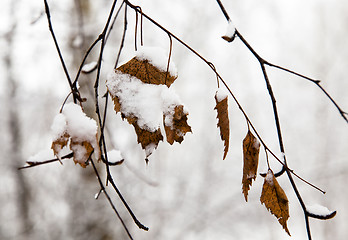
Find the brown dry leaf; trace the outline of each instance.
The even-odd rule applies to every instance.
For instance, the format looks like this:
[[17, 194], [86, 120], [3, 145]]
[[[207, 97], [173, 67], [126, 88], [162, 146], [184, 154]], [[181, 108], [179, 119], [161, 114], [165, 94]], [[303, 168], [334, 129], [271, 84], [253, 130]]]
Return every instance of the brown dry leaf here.
[[51, 148], [54, 152], [54, 154], [59, 160], [60, 158], [59, 152], [66, 146], [67, 146], [68, 141], [70, 136], [69, 135], [67, 132], [64, 132], [59, 138], [52, 142]]
[[167, 85], [168, 87], [174, 82], [177, 77], [178, 76], [173, 76], [168, 72], [159, 70], [158, 68], [154, 66], [147, 60], [140, 60], [135, 57], [129, 61], [116, 69], [124, 73], [128, 74], [137, 78], [143, 82], [146, 83], [158, 85], [160, 84]]
[[273, 170], [269, 170], [265, 178], [261, 195], [260, 200], [271, 213], [277, 218], [279, 222], [283, 227], [290, 237], [290, 233], [287, 227], [287, 221], [289, 217], [289, 209], [287, 196], [277, 181], [272, 171]]
[[215, 108], [217, 111], [217, 117], [218, 121], [217, 126], [219, 127], [220, 131], [221, 140], [224, 141], [224, 147], [225, 145], [224, 151], [223, 160], [225, 159], [228, 151], [229, 145], [229, 133], [230, 133], [229, 129], [229, 125], [228, 106], [228, 97], [223, 98], [222, 100], [217, 97], [217, 92], [215, 96], [216, 104]]
[[73, 155], [73, 159], [76, 165], [78, 162], [84, 169], [87, 165], [87, 162], [93, 151], [94, 150], [91, 144], [87, 141], [80, 141], [74, 138], [71, 138], [70, 147], [74, 154]]
[[159, 141], [163, 141], [163, 137], [159, 128], [155, 131], [153, 132], [140, 128], [137, 123], [137, 119], [135, 118], [127, 117], [128, 122], [134, 126], [137, 135], [138, 143], [140, 143], [142, 147], [146, 152], [146, 156], [147, 158], [150, 154], [151, 156], [152, 151], [158, 147]]
[[257, 175], [258, 162], [260, 145], [258, 141], [253, 134], [252, 134], [249, 130], [246, 136], [243, 141], [243, 163], [244, 163], [243, 167], [242, 188], [245, 199], [247, 202], [248, 192], [252, 184], [252, 180], [255, 180]]
[[164, 121], [164, 126], [166, 134], [167, 142], [173, 145], [174, 141], [181, 143], [183, 140], [184, 135], [188, 132], [192, 132], [190, 127], [187, 122], [187, 117], [188, 113], [185, 112], [184, 109], [183, 105], [177, 105], [179, 106], [175, 106], [173, 116], [168, 116], [172, 118], [171, 125], [168, 124], [165, 120], [166, 117], [168, 117], [165, 113], [163, 116]]

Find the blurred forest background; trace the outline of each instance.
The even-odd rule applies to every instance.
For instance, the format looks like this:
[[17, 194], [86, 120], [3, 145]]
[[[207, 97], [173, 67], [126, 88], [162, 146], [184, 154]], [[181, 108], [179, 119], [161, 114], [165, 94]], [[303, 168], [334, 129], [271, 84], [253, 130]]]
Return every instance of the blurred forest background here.
[[[217, 127], [214, 95], [216, 90], [216, 77], [208, 67], [186, 49], [174, 41], [172, 58], [178, 69], [178, 80], [172, 85], [189, 111], [189, 123], [194, 134], [187, 134], [182, 144], [168, 145], [160, 142], [158, 149], [151, 155], [149, 164], [145, 165], [143, 152], [137, 141], [133, 128], [114, 113], [110, 104], [107, 134], [110, 149], [119, 149], [125, 158], [124, 164], [112, 168], [112, 173], [119, 188], [140, 221], [151, 229], [147, 232], [138, 229], [113, 191], [109, 191], [121, 215], [135, 239], [259, 239], [290, 239], [276, 220], [259, 201], [263, 180], [258, 176], [249, 193], [249, 202], [245, 203], [241, 190], [242, 166], [242, 141], [247, 131], [245, 120], [235, 104], [230, 100], [230, 149], [226, 160], [222, 161], [223, 147]], [[63, 165], [55, 163], [17, 171], [30, 157], [42, 151], [49, 151], [51, 143], [50, 126], [70, 90], [48, 29], [43, 1], [2, 0], [0, 11], [0, 98], [1, 104], [0, 129], [0, 239], [127, 239], [126, 233], [103, 195], [97, 200], [93, 197], [100, 189], [91, 166], [83, 169], [67, 159]], [[269, 61], [322, 81], [323, 86], [344, 110], [348, 111], [348, 81], [347, 77], [348, 55], [348, 3], [342, 0], [322, 1], [249, 0], [237, 1], [224, 0], [224, 4], [237, 28], [260, 55]], [[347, 221], [348, 215], [346, 182], [348, 178], [348, 126], [333, 105], [316, 86], [308, 81], [275, 69], [269, 69], [269, 76], [277, 99], [287, 158], [290, 168], [309, 181], [327, 191], [326, 196], [303, 183], [296, 181], [306, 203], [318, 203], [337, 211], [337, 216], [329, 221], [311, 220], [313, 239], [344, 239], [348, 234]], [[258, 62], [238, 39], [229, 44], [220, 38], [226, 31], [226, 21], [215, 0], [170, 1], [152, 0], [133, 0], [133, 4], [141, 6], [143, 11], [178, 36], [214, 64], [221, 76], [225, 79], [268, 145], [277, 153], [279, 149], [270, 100]], [[62, 0], [50, 2], [53, 26], [70, 73], [74, 76], [86, 50], [102, 31], [112, 2], [108, 0]], [[285, 174], [278, 180], [289, 197], [290, 209], [289, 230], [295, 240], [307, 239], [302, 211]], [[101, 78], [103, 82], [112, 70], [122, 35], [124, 10], [120, 15], [111, 34], [104, 54]], [[144, 25], [144, 46], [159, 46], [169, 51], [169, 37], [145, 20]], [[134, 52], [134, 33], [135, 13], [129, 8], [127, 39], [121, 57], [122, 62], [129, 60]], [[90, 116], [93, 111], [93, 86], [95, 77], [95, 73], [83, 76], [79, 82], [83, 96], [90, 99]], [[266, 170], [265, 155], [261, 150], [259, 170]], [[97, 48], [86, 62], [97, 61]], [[281, 168], [273, 162], [274, 169]]]

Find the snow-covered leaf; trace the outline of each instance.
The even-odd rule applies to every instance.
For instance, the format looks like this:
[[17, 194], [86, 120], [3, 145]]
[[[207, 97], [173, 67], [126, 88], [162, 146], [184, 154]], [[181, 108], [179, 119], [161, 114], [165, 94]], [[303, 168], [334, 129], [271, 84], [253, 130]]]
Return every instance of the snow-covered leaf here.
[[218, 121], [217, 126], [219, 127], [220, 131], [221, 140], [224, 141], [224, 147], [225, 145], [223, 159], [225, 159], [228, 151], [229, 145], [229, 132], [230, 134], [229, 127], [228, 104], [228, 95], [223, 92], [220, 90], [218, 90], [215, 95], [216, 105], [214, 109], [218, 110], [217, 111], [217, 117]]
[[94, 152], [94, 156], [98, 159], [100, 159], [100, 152], [99, 145], [97, 139], [97, 126], [96, 121], [86, 116], [82, 109], [79, 105], [73, 103], [69, 103], [65, 105], [62, 113], [58, 114], [55, 118], [51, 128], [54, 135], [51, 147], [56, 157], [60, 159], [61, 157], [61, 153], [63, 148], [68, 145], [70, 139], [70, 148], [73, 152], [73, 159], [75, 163], [79, 163], [82, 167], [86, 167], [86, 163], [90, 155]]
[[107, 79], [106, 85], [114, 103], [114, 108], [117, 113], [120, 112], [123, 119], [127, 119], [128, 122], [134, 126], [138, 141], [146, 153], [147, 158], [163, 139], [160, 127], [163, 123], [167, 137], [167, 141], [171, 144], [175, 141], [181, 143], [186, 132], [191, 132], [191, 128], [187, 123], [187, 117], [188, 113], [180, 102], [180, 100], [173, 90], [168, 88], [173, 83], [177, 76], [174, 76], [169, 72], [164, 71], [166, 64], [161, 65], [161, 60], [167, 63], [166, 58], [162, 58], [151, 52], [145, 50], [125, 64], [116, 69], [114, 73], [110, 74]]

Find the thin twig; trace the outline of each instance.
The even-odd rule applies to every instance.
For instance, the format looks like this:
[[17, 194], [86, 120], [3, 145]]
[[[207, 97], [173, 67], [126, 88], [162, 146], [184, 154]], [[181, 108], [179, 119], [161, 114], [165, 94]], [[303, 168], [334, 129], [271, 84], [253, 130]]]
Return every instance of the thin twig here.
[[102, 193], [103, 192], [110, 204], [115, 213], [121, 222], [121, 223], [127, 234], [130, 239], [134, 239], [133, 238], [130, 233], [128, 229], [120, 215], [117, 210], [115, 206], [107, 192], [104, 185], [101, 180], [100, 176], [96, 167], [93, 160], [91, 159], [90, 158], [91, 166], [92, 164], [94, 170], [97, 177], [98, 182], [101, 188]]
[[72, 92], [73, 93], [74, 103], [76, 103], [76, 101], [78, 98], [76, 94], [78, 91], [74, 86], [72, 83], [70, 76], [63, 57], [58, 43], [53, 29], [51, 21], [51, 17], [48, 2], [47, 4], [47, 0], [44, 0], [45, 10], [48, 22], [49, 30], [51, 33], [57, 51], [65, 74]]
[[41, 162], [35, 161], [27, 161], [25, 162], [29, 165], [27, 166], [19, 167], [18, 170], [30, 168], [35, 167], [41, 165], [42, 165], [59, 161], [64, 159], [68, 159], [72, 157], [73, 157], [73, 153], [70, 153], [66, 155], [61, 157], [59, 160], [59, 158], [49, 159], [51, 160], [46, 160]]
[[[226, 82], [217, 71], [213, 64], [206, 59], [195, 50], [187, 44], [182, 40], [168, 30], [162, 26], [157, 22], [143, 12], [142, 11], [142, 15], [148, 20], [173, 38], [190, 51], [208, 65], [216, 75], [219, 80], [223, 83], [227, 90], [230, 94], [245, 118], [247, 122], [248, 122], [262, 144], [262, 145], [266, 147], [273, 157], [274, 156], [284, 167], [284, 163], [268, 148], [266, 144], [262, 139], [256, 128], [254, 126], [246, 113], [234, 94], [233, 93], [229, 87]], [[133, 5], [127, 0], [125, 0], [125, 2], [128, 6], [137, 11], [137, 6]]]

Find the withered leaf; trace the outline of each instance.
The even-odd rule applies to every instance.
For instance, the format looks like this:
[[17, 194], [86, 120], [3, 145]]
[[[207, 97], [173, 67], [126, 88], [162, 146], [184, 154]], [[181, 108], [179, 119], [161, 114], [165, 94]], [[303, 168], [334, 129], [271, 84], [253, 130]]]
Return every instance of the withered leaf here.
[[138, 124], [137, 123], [137, 119], [135, 118], [127, 117], [128, 122], [134, 126], [137, 136], [138, 143], [140, 143], [143, 149], [146, 150], [146, 154], [147, 158], [151, 154], [153, 150], [157, 148], [159, 141], [163, 141], [163, 137], [159, 128], [156, 131], [152, 132], [145, 129], [140, 128]]
[[224, 141], [224, 151], [223, 160], [225, 159], [228, 152], [229, 144], [229, 133], [230, 133], [229, 129], [229, 125], [228, 106], [228, 97], [226, 96], [225, 98], [221, 99], [220, 100], [217, 96], [217, 91], [215, 95], [216, 105], [214, 109], [218, 110], [217, 111], [217, 117], [218, 121], [217, 126], [219, 127], [221, 140]]
[[69, 140], [69, 134], [65, 131], [61, 136], [52, 142], [51, 148], [53, 151], [55, 156], [59, 159], [60, 159], [60, 157], [59, 153], [67, 144]]
[[264, 204], [267, 209], [275, 216], [286, 232], [290, 235], [290, 233], [287, 227], [287, 221], [289, 217], [289, 209], [287, 196], [277, 181], [272, 171], [273, 170], [269, 170], [265, 178], [261, 195], [260, 200], [262, 204]]
[[258, 141], [253, 134], [249, 131], [248, 132], [246, 136], [243, 141], [243, 168], [242, 187], [243, 193], [246, 201], [247, 201], [248, 193], [249, 189], [252, 184], [252, 180], [255, 180], [257, 175], [258, 162], [260, 145]]
[[[164, 127], [165, 129], [167, 141], [169, 143], [173, 145], [174, 141], [181, 143], [183, 140], [184, 135], [188, 132], [192, 132], [190, 127], [187, 122], [187, 117], [188, 113], [185, 112], [184, 109], [183, 105], [177, 105], [179, 106], [175, 106], [173, 116], [169, 116], [165, 113], [163, 116]], [[169, 117], [172, 121], [166, 121], [165, 119]], [[170, 122], [171, 124], [167, 123]]]
[[168, 72], [159, 70], [158, 68], [154, 66], [147, 60], [140, 60], [136, 57], [135, 57], [123, 65], [122, 65], [116, 69], [124, 73], [128, 74], [137, 78], [143, 82], [146, 83], [158, 85], [160, 84], [167, 85], [168, 88], [173, 82], [174, 82], [177, 77], [178, 76], [173, 76]]
[[93, 146], [87, 141], [81, 141], [74, 138], [71, 138], [70, 144], [70, 148], [73, 152], [73, 159], [76, 165], [77, 163], [79, 164], [84, 168], [87, 166], [88, 162], [88, 160], [94, 150]]

